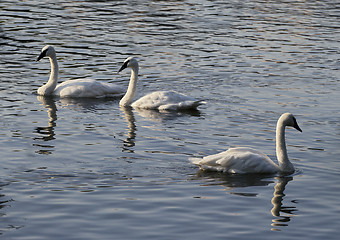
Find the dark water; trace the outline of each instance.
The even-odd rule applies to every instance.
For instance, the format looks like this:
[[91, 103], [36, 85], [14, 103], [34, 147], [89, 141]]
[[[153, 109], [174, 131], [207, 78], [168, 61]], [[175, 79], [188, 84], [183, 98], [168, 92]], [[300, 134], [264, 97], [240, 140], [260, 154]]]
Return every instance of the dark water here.
[[[0, 172], [0, 239], [266, 239], [336, 239], [339, 234], [339, 182], [340, 126], [339, 101], [340, 4], [334, 1], [72, 1], [1, 1], [0, 28], [0, 99], [1, 103], [0, 126], [1, 165]], [[56, 49], [60, 67], [60, 81], [86, 77], [128, 86], [129, 73], [116, 74], [123, 60], [131, 54], [139, 58], [141, 69], [137, 95], [141, 96], [151, 91], [172, 89], [206, 101], [198, 112], [182, 113], [162, 113], [119, 108], [118, 99], [88, 100], [53, 99], [37, 97], [36, 89], [48, 80], [49, 61], [34, 62], [44, 44], [53, 44]], [[188, 161], [189, 157], [213, 154], [235, 146], [250, 146], [266, 153], [275, 159], [275, 128], [278, 117], [285, 112], [293, 112], [304, 133], [288, 128], [286, 134], [289, 156], [298, 171], [290, 176], [232, 176], [216, 173], [202, 173]]]

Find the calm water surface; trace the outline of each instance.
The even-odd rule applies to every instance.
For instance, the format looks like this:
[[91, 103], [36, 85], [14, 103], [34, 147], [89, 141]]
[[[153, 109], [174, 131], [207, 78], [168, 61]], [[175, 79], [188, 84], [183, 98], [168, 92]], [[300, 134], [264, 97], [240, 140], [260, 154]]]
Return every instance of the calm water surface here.
[[[0, 3], [0, 100], [1, 104], [0, 125], [1, 166], [0, 171], [0, 238], [5, 239], [275, 239], [337, 239], [339, 233], [340, 209], [339, 205], [340, 119], [339, 109], [340, 5], [335, 1], [139, 1], [51, 1], [31, 1], [5, 0]], [[85, 77], [112, 82], [128, 87], [129, 71], [116, 74], [123, 60], [131, 54], [139, 58], [141, 69], [137, 95], [141, 96], [151, 91], [172, 89], [206, 101], [199, 111], [186, 113], [164, 113], [118, 108], [119, 99], [86, 100], [56, 99], [37, 97], [36, 89], [47, 81], [50, 67], [48, 59], [34, 62], [45, 44], [55, 45], [60, 67], [60, 81]], [[275, 159], [275, 128], [278, 117], [285, 112], [293, 112], [304, 133], [288, 128], [286, 135], [289, 155], [297, 170], [292, 176], [254, 175], [239, 176], [200, 172], [187, 158], [214, 154], [233, 146], [249, 146], [259, 149]]]

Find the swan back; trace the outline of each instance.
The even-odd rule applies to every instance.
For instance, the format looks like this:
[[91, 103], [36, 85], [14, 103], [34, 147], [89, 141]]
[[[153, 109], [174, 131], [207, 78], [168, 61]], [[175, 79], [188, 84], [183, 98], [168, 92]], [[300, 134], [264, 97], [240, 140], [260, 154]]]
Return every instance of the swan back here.
[[194, 98], [178, 93], [174, 91], [158, 91], [148, 94], [134, 102], [131, 106], [135, 108], [152, 109], [171, 111], [182, 110], [196, 109], [199, 105], [203, 104], [201, 100], [197, 100]]
[[188, 159], [193, 163], [198, 166], [203, 170], [207, 170], [220, 171], [228, 173], [236, 173], [240, 174], [249, 173], [274, 173], [279, 171], [278, 166], [266, 155], [261, 152], [251, 148], [245, 147], [240, 147], [236, 148], [231, 148], [226, 151], [216, 154], [204, 157], [205, 158], [194, 158]]
[[77, 79], [75, 80], [71, 80], [63, 82], [56, 87], [52, 95], [63, 97], [82, 98], [97, 98], [114, 97], [118, 97], [122, 96], [124, 92], [123, 88], [117, 85], [94, 80], [90, 79]]

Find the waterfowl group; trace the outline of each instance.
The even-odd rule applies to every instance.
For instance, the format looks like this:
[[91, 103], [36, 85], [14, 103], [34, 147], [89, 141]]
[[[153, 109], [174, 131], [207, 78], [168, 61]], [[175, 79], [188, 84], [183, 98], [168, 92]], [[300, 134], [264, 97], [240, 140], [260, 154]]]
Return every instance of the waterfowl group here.
[[[123, 107], [130, 106], [134, 108], [148, 109], [162, 111], [176, 111], [196, 109], [200, 105], [205, 103], [201, 100], [198, 100], [188, 96], [172, 91], [156, 91], [148, 94], [133, 102], [137, 88], [139, 65], [137, 59], [133, 57], [128, 57], [124, 62], [118, 72], [127, 68], [131, 69], [130, 81], [126, 91], [120, 86], [90, 79], [84, 79], [70, 80], [57, 84], [58, 80], [58, 64], [55, 49], [51, 46], [47, 45], [42, 49], [37, 61], [45, 57], [49, 58], [51, 65], [51, 72], [48, 82], [37, 90], [38, 95], [45, 96], [51, 96], [81, 98], [122, 97], [118, 105]], [[301, 132], [303, 132], [298, 125], [295, 117], [290, 113], [284, 113], [278, 120], [276, 130], [276, 153], [278, 164], [274, 163], [267, 155], [255, 149], [244, 147], [231, 148], [223, 152], [201, 158], [190, 158], [191, 162], [203, 170], [220, 171], [233, 174], [256, 173], [292, 173], [296, 170], [293, 165], [289, 160], [286, 147], [285, 138], [285, 128], [289, 126], [294, 128]]]

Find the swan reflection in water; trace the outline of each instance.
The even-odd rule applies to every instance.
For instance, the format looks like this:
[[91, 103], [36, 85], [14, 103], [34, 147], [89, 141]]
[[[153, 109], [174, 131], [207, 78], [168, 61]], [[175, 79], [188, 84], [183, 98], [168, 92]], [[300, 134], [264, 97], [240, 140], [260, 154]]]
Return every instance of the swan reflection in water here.
[[186, 116], [194, 116], [198, 117], [201, 116], [200, 111], [196, 110], [192, 111], [172, 112], [174, 111], [166, 112], [167, 111], [160, 112], [156, 110], [140, 109], [134, 109], [129, 106], [120, 106], [120, 109], [124, 115], [127, 123], [127, 132], [126, 137], [123, 141], [122, 152], [134, 152], [133, 148], [135, 145], [136, 133], [137, 129], [136, 124], [136, 119], [134, 115], [134, 111], [138, 113], [142, 117], [146, 119], [150, 120], [154, 122], [163, 122], [176, 119], [176, 118]]
[[[55, 100], [51, 97], [37, 96], [37, 98], [47, 110], [49, 120], [48, 121], [48, 126], [40, 127], [36, 127], [33, 133], [37, 133], [41, 136], [35, 137], [34, 140], [39, 141], [47, 142], [55, 139], [55, 133], [54, 128], [56, 127], [57, 113], [56, 115], [57, 108], [55, 104]], [[36, 153], [41, 154], [51, 154], [53, 151], [54, 146], [49, 144], [43, 143], [36, 143], [32, 146], [37, 146], [41, 148], [40, 150], [36, 151]]]
[[[271, 230], [275, 231], [279, 231], [281, 230], [275, 227], [285, 226], [288, 226], [288, 222], [289, 222], [292, 216], [295, 216], [295, 212], [299, 210], [294, 206], [283, 206], [283, 200], [285, 195], [284, 192], [285, 188], [289, 181], [293, 180], [293, 177], [275, 177], [278, 181], [274, 187], [275, 190], [271, 202], [273, 205], [273, 207], [271, 211], [272, 216], [275, 217], [272, 221], [272, 224], [271, 224], [273, 228]], [[291, 202], [295, 203], [294, 201]]]
[[[287, 226], [290, 221], [292, 217], [296, 216], [295, 212], [299, 210], [294, 206], [287, 206], [283, 205], [283, 201], [285, 196], [284, 191], [287, 184], [294, 178], [290, 176], [277, 176], [272, 179], [273, 175], [263, 174], [227, 174], [219, 172], [209, 172], [200, 170], [193, 179], [206, 180], [208, 184], [203, 184], [203, 186], [219, 185], [225, 187], [229, 194], [248, 197], [256, 197], [259, 193], [240, 192], [240, 188], [255, 186], [266, 186], [275, 182], [273, 197], [271, 200], [272, 206], [271, 213], [273, 217], [271, 225], [271, 231], [278, 231], [282, 230], [278, 227], [283, 227]], [[297, 202], [293, 200], [290, 202], [294, 204]]]
[[[12, 201], [14, 201], [10, 199], [12, 198], [7, 197], [6, 195], [2, 193], [3, 187], [9, 185], [9, 183], [6, 183], [1, 181], [0, 184], [0, 210], [3, 208], [11, 206], [10, 203]], [[0, 211], [0, 219], [2, 220], [1, 216], [2, 217], [4, 217], [7, 215], [4, 212]]]
[[135, 122], [136, 122], [133, 112], [131, 107], [127, 106], [121, 106], [120, 108], [123, 113], [128, 124], [128, 131], [126, 135], [126, 139], [124, 141], [123, 139], [123, 144], [122, 151], [125, 152], [134, 152], [132, 149], [135, 145], [136, 132], [137, 130]]

